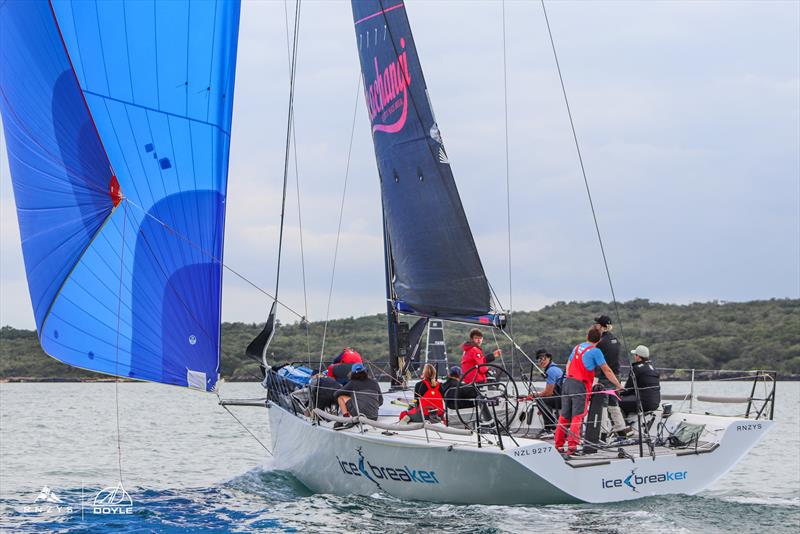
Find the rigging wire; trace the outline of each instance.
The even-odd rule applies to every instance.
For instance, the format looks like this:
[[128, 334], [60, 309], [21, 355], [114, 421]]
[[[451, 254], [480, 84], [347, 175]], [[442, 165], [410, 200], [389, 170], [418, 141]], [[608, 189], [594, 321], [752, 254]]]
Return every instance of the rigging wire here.
[[[294, 162], [296, 194], [297, 202], [299, 239], [301, 266], [301, 273], [303, 288], [304, 318], [308, 318], [308, 306], [306, 274], [303, 232], [300, 187], [299, 168], [297, 152], [296, 131], [294, 116], [292, 116], [291, 123], [292, 146]], [[291, 65], [292, 57], [292, 50], [290, 44], [287, 0], [283, 1], [284, 8], [287, 52], [287, 60]], [[301, 321], [305, 329], [307, 350], [308, 366], [311, 367], [311, 354], [310, 331], [308, 321]], [[299, 44], [299, 35], [297, 41]]]
[[122, 297], [124, 264], [125, 240], [127, 221], [127, 211], [126, 204], [123, 202], [123, 221], [121, 237], [120, 267], [118, 297], [116, 339], [115, 364], [115, 379], [114, 383], [116, 428], [119, 481], [121, 485], [123, 478], [121, 439], [121, 431], [119, 405], [119, 345]]
[[220, 404], [246, 432], [252, 436], [255, 440], [270, 456], [274, 456], [273, 452], [242, 422], [225, 404]]
[[270, 299], [275, 301], [285, 309], [301, 320], [306, 319], [303, 315], [287, 304], [281, 301], [275, 296], [270, 293], [242, 274], [237, 271], [205, 249], [200, 245], [187, 237], [173, 227], [146, 210], [140, 205], [126, 197], [125, 198], [126, 203], [139, 209], [146, 216], [158, 223], [171, 234], [186, 242], [190, 246], [194, 248], [213, 262], [218, 264], [225, 269]]
[[518, 351], [534, 366], [540, 374], [544, 375], [544, 372], [539, 366], [534, 359], [531, 358], [516, 342], [504, 329], [500, 330], [503, 334], [516, 349]]
[[360, 69], [357, 81], [356, 95], [353, 112], [353, 116], [350, 135], [346, 164], [337, 229], [329, 290], [320, 352], [320, 359], [319, 370], [322, 371], [322, 366], [330, 312], [338, 254], [345, 201], [349, 176], [353, 143], [356, 121], [358, 113], [358, 102], [360, 95], [362, 83]]
[[[506, 188], [507, 237], [508, 255], [508, 275], [509, 295], [508, 326], [510, 334], [513, 338], [513, 322], [512, 318], [513, 308], [512, 271], [511, 204], [510, 185], [509, 143], [508, 126], [508, 87], [507, 64], [506, 18], [505, 15], [505, 0], [501, 2], [502, 8], [502, 28], [503, 52], [504, 124]], [[514, 345], [512, 343], [511, 352], [511, 361], [512, 375], [514, 370], [515, 352]]]
[[279, 287], [284, 229], [285, 213], [291, 147], [294, 104], [294, 96], [297, 53], [297, 46], [299, 35], [299, 25], [301, 0], [297, 0], [295, 9], [294, 30], [294, 39], [291, 58], [289, 88], [289, 97], [286, 136], [286, 141], [283, 182], [279, 237], [277, 260], [275, 294], [277, 299]]
[[561, 69], [557, 54], [544, 0], [541, 0], [541, 3], [558, 74], [576, 150], [585, 187], [590, 206], [594, 224], [611, 293], [616, 318], [620, 327], [620, 336], [623, 342], [623, 346], [627, 349], [624, 336], [623, 327], [618, 307], [618, 303], [608, 263], [604, 245], [594, 204], [577, 135]]
[[643, 409], [636, 376], [632, 369], [632, 365], [624, 333], [623, 325], [611, 275], [595, 209], [576, 132], [563, 77], [558, 58], [544, 0], [540, 0], [556, 65], [560, 83], [567, 111], [582, 175], [590, 206], [597, 236], [611, 293], [615, 317], [620, 327], [620, 336], [627, 361], [632, 370], [628, 373], [633, 383], [637, 404], [637, 413], [639, 421], [639, 440], [640, 456], [644, 456], [641, 435], [642, 420], [641, 420]]

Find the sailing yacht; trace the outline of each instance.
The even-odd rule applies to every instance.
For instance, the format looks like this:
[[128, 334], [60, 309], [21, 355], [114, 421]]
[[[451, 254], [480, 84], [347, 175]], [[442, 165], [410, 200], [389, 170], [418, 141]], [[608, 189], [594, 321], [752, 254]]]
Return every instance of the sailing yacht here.
[[[529, 406], [531, 401], [503, 368], [489, 365], [497, 376], [482, 389], [474, 409], [447, 410], [446, 425], [429, 421], [398, 425], [398, 406], [410, 402], [402, 388], [387, 392], [378, 419], [342, 417], [316, 407], [307, 390], [265, 365], [268, 415], [274, 456], [278, 467], [289, 471], [313, 491], [339, 494], [384, 492], [400, 498], [438, 502], [496, 504], [535, 504], [619, 501], [670, 493], [696, 494], [729, 470], [770, 428], [772, 421], [674, 412], [667, 407], [638, 417], [639, 438], [581, 456], [563, 458], [550, 439], [542, 439]], [[352, 0], [356, 39], [380, 182], [383, 219], [389, 352], [394, 386], [403, 383], [404, 358], [419, 341], [405, 334], [426, 322], [452, 321], [503, 329], [506, 316], [492, 305], [490, 288], [457, 189], [444, 143], [433, 110], [403, 1]], [[481, 416], [478, 404], [491, 408], [490, 417]], [[402, 317], [417, 319], [410, 329]]]
[[[47, 354], [69, 365], [114, 376], [214, 392], [219, 379], [222, 260], [228, 166], [239, 20], [239, 2], [99, 2], [10, 0], [0, 3], [0, 101], [29, 290], [41, 346]], [[639, 439], [581, 458], [563, 459], [549, 440], [537, 435], [524, 388], [500, 368], [470, 409], [448, 412], [445, 424], [431, 421], [397, 425], [404, 396], [403, 372], [428, 321], [452, 321], [502, 329], [506, 314], [491, 302], [491, 291], [460, 200], [440, 130], [434, 116], [404, 4], [400, 1], [353, 1], [353, 15], [382, 195], [388, 338], [395, 386], [377, 419], [343, 418], [314, 406], [302, 381], [269, 366], [264, 357], [274, 332], [276, 297], [265, 329], [246, 351], [264, 361], [266, 400], [254, 404], [266, 409], [276, 463], [315, 491], [342, 494], [383, 492], [405, 499], [484, 504], [610, 502], [668, 493], [696, 493], [727, 472], [772, 427], [771, 414], [764, 404], [749, 417], [726, 417], [661, 410], [641, 415]]]

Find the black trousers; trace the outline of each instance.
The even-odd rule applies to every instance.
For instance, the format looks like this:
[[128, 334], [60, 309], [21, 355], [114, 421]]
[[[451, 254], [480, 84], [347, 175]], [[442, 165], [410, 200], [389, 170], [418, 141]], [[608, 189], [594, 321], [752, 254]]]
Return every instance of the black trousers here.
[[[636, 413], [638, 408], [635, 394], [625, 394], [620, 399], [619, 404], [624, 416], [626, 416], [632, 413]], [[647, 412], [655, 410], [659, 407], [660, 398], [642, 397], [641, 400], [643, 412]]]
[[544, 424], [544, 429], [547, 431], [554, 431], [557, 425], [559, 412], [561, 405], [560, 398], [551, 396], [551, 397], [535, 397], [536, 404], [542, 415]]

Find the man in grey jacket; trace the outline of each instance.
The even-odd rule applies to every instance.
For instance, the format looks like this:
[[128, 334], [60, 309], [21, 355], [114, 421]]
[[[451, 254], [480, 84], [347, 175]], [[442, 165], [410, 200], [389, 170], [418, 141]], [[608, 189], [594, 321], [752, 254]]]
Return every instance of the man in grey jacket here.
[[362, 363], [354, 363], [350, 375], [350, 381], [334, 393], [341, 412], [344, 417], [363, 415], [369, 419], [377, 420], [380, 407], [384, 401], [378, 382], [369, 377], [366, 369]]

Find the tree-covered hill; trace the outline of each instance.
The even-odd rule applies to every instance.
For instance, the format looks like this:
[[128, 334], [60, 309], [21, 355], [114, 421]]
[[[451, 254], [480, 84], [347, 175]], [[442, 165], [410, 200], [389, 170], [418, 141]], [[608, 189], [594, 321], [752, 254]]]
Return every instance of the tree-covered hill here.
[[[615, 333], [631, 348], [642, 343], [650, 347], [654, 362], [658, 367], [710, 369], [773, 369], [785, 374], [800, 375], [800, 299], [777, 299], [739, 303], [712, 302], [683, 305], [651, 303], [643, 298], [619, 304], [621, 324], [615, 324]], [[602, 313], [615, 317], [611, 304], [592, 300], [588, 302], [557, 302], [538, 311], [514, 313], [510, 328], [518, 344], [530, 355], [539, 347], [550, 349], [557, 363], [563, 362], [572, 346], [583, 339], [593, 317]], [[0, 378], [27, 377], [42, 379], [94, 377], [98, 375], [67, 366], [45, 355], [38, 344], [35, 332], [4, 327], [0, 331]], [[345, 346], [352, 346], [372, 362], [385, 362], [387, 358], [385, 315], [372, 315], [330, 321], [324, 350], [326, 362]], [[307, 327], [298, 323], [281, 325], [271, 346], [272, 361], [311, 361], [316, 368], [320, 357], [323, 322], [312, 322]], [[261, 328], [260, 324], [224, 323], [222, 327], [222, 376], [229, 379], [255, 379], [260, 376], [258, 364], [244, 356], [244, 349]], [[459, 347], [470, 327], [448, 323], [445, 333], [449, 357], [459, 359], [461, 352]], [[485, 343], [494, 348], [496, 342], [504, 350], [506, 361], [510, 358], [510, 345], [500, 332], [495, 339], [488, 331]]]

